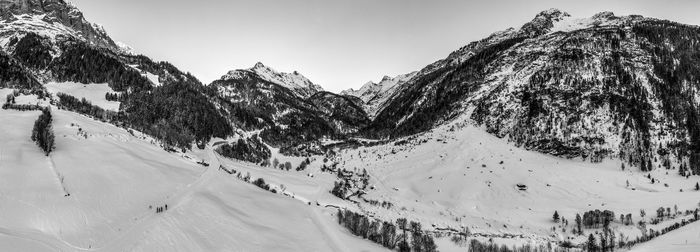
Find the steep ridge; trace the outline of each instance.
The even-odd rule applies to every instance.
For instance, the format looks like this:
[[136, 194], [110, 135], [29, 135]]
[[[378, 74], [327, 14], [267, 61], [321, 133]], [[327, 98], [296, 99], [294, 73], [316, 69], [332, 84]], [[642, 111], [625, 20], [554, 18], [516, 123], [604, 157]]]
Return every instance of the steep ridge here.
[[403, 84], [407, 82], [416, 75], [416, 71], [408, 74], [399, 75], [395, 77], [384, 76], [383, 78], [378, 84], [371, 81], [362, 86], [359, 90], [350, 89], [342, 91], [341, 94], [343, 95], [356, 97], [362, 100], [364, 104], [363, 106], [368, 115], [372, 118], [377, 114], [379, 109], [383, 107], [385, 102], [396, 93]]
[[608, 12], [599, 13], [590, 18], [576, 19], [559, 10], [546, 10], [519, 29], [509, 29], [473, 43], [426, 67], [407, 83], [402, 86], [380, 111], [365, 134], [376, 137], [398, 137], [426, 131], [466, 112], [490, 133], [508, 139], [525, 148], [568, 157], [579, 157], [596, 162], [608, 157], [615, 157], [644, 170], [660, 167], [677, 168], [680, 174], [700, 173], [699, 150], [700, 134], [695, 122], [700, 115], [696, 93], [698, 86], [696, 77], [700, 70], [699, 27], [637, 16], [618, 17]]

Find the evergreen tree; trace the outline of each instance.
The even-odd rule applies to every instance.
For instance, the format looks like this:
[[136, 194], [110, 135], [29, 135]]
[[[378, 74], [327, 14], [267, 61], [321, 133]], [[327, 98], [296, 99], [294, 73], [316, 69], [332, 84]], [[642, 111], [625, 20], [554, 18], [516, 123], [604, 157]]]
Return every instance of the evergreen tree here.
[[54, 141], [54, 135], [52, 127], [52, 118], [50, 108], [43, 108], [42, 113], [37, 120], [36, 120], [32, 131], [31, 140], [36, 142], [36, 143], [44, 152], [48, 156], [51, 151], [55, 148]]
[[410, 224], [410, 228], [412, 236], [411, 242], [411, 246], [412, 246], [414, 252], [422, 252], [423, 245], [422, 247], [423, 238], [421, 233], [422, 229], [421, 224], [417, 222], [411, 221]]
[[407, 225], [407, 220], [404, 218], [400, 218], [396, 220], [396, 221], [398, 228], [402, 230], [402, 241], [399, 243], [398, 248], [399, 246], [399, 251], [410, 251], [410, 248], [407, 242], [407, 237], [406, 233]]
[[586, 245], [589, 252], [597, 251], [597, 246], [595, 236], [594, 238], [593, 234], [589, 234], [588, 240]]
[[577, 212], [575, 219], [576, 224], [578, 229], [578, 234], [581, 235], [582, 233], [582, 221], [581, 217]]
[[555, 211], [553, 217], [554, 222], [557, 223], [559, 222], [560, 218], [560, 217], [557, 211]]

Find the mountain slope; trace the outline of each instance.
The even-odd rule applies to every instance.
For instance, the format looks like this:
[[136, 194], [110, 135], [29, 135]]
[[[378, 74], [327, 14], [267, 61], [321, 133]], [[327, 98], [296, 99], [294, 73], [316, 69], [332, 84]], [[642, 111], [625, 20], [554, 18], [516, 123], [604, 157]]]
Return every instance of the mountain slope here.
[[470, 44], [422, 70], [396, 93], [381, 110], [366, 133], [367, 135], [397, 137], [425, 131], [465, 113], [469, 114], [490, 133], [506, 138], [525, 148], [568, 157], [580, 157], [597, 162], [606, 157], [617, 157], [644, 170], [664, 166], [668, 168], [681, 168], [680, 173], [685, 174], [688, 169], [695, 173], [700, 173], [697, 125], [696, 121], [700, 113], [695, 95], [698, 85], [695, 77], [699, 71], [700, 48], [696, 45], [700, 35], [697, 27], [636, 16], [618, 17], [606, 12], [584, 19], [576, 19], [559, 10], [549, 10], [541, 13], [520, 29], [511, 29], [494, 34], [485, 39]]
[[[280, 80], [270, 81], [267, 74], [260, 75], [258, 70], [237, 70], [208, 85], [218, 95], [218, 102], [228, 113], [228, 118], [236, 127], [245, 132], [260, 131], [260, 135], [265, 142], [276, 148], [280, 148], [283, 153], [295, 155], [307, 155], [311, 153], [321, 154], [319, 140], [326, 138], [344, 138], [346, 134], [353, 133], [366, 126], [369, 122], [365, 113], [352, 99], [326, 92], [319, 92], [307, 98], [301, 89], [291, 89], [287, 87], [298, 87], [295, 81], [279, 83]], [[259, 63], [254, 69], [262, 68]]]
[[70, 82], [87, 84], [96, 83], [107, 83], [112, 90], [119, 93], [114, 95], [121, 103], [123, 110], [108, 112], [76, 99], [59, 99], [60, 107], [79, 112], [114, 123], [143, 131], [159, 139], [165, 148], [177, 147], [187, 149], [195, 142], [201, 146], [214, 136], [223, 137], [232, 134], [232, 129], [221, 113], [210, 101], [214, 99], [196, 78], [179, 70], [167, 62], [155, 62], [146, 57], [123, 53], [106, 34], [103, 30], [85, 20], [79, 10], [62, 0], [13, 0], [0, 2], [0, 66], [3, 71], [0, 87], [11, 87], [45, 93], [42, 84]]

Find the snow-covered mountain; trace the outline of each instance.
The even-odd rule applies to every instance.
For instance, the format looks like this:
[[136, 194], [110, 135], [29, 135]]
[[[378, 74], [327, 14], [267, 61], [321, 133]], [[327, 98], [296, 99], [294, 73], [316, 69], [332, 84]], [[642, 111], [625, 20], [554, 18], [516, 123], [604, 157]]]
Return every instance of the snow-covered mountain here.
[[377, 114], [379, 109], [381, 109], [384, 104], [399, 88], [402, 85], [415, 76], [417, 72], [411, 72], [413, 73], [404, 74], [394, 77], [384, 76], [380, 82], [378, 83], [371, 81], [365, 84], [359, 90], [350, 89], [342, 91], [341, 94], [360, 98], [364, 102], [363, 106], [368, 115], [372, 118]]
[[519, 29], [510, 29], [495, 33], [485, 39], [471, 43], [421, 70], [386, 102], [367, 132], [370, 136], [402, 136], [425, 131], [465, 113], [469, 114], [490, 133], [509, 139], [520, 146], [552, 154], [598, 161], [606, 157], [617, 157], [644, 170], [661, 166], [681, 168], [686, 172], [689, 166], [694, 173], [700, 173], [700, 130], [695, 122], [700, 118], [696, 77], [700, 70], [700, 28], [671, 22], [638, 16], [618, 17], [609, 12], [600, 13], [588, 18], [573, 18], [565, 12], [553, 9], [544, 11]]
[[83, 13], [70, 3], [63, 0], [0, 0], [0, 45], [4, 46], [11, 37], [17, 37], [29, 33], [34, 33], [44, 37], [48, 37], [54, 42], [71, 38], [83, 40], [93, 45], [117, 51], [118, 47], [115, 43], [107, 34], [102, 26], [89, 22], [84, 18]]
[[237, 79], [242, 78], [248, 73], [254, 73], [262, 79], [284, 87], [292, 91], [302, 97], [307, 98], [324, 89], [320, 86], [315, 84], [305, 77], [297, 72], [290, 73], [278, 72], [258, 61], [252, 68], [235, 70], [230, 71], [220, 79], [224, 80]]
[[235, 127], [244, 132], [259, 132], [263, 141], [272, 146], [280, 149], [283, 153], [293, 155], [306, 155], [310, 153], [322, 153], [319, 140], [329, 138], [345, 138], [347, 134], [355, 133], [367, 126], [370, 121], [360, 105], [354, 100], [347, 97], [323, 91], [298, 73], [288, 74], [276, 72], [258, 62], [252, 69], [231, 71], [208, 86], [217, 92], [219, 106], [226, 110], [229, 118]]
[[[0, 0], [0, 97], [8, 99], [0, 112], [0, 193], [4, 218], [0, 218], [0, 250], [39, 251], [107, 250], [147, 251], [170, 250], [203, 251], [375, 251], [396, 249], [402, 236], [414, 248], [423, 242], [427, 251], [434, 251], [433, 237], [441, 251], [463, 251], [465, 241], [542, 247], [542, 251], [585, 244], [591, 234], [599, 241], [618, 234], [620, 247], [631, 246], [697, 220], [697, 178], [688, 175], [700, 173], [700, 31], [698, 27], [636, 16], [617, 17], [607, 11], [588, 18], [574, 18], [559, 9], [546, 10], [521, 27], [508, 29], [469, 44], [421, 70], [336, 94], [327, 92], [298, 73], [280, 73], [260, 63], [249, 69], [231, 71], [208, 86], [167, 62], [157, 62], [113, 42], [100, 27], [85, 21], [79, 11], [63, 0]], [[56, 149], [49, 153], [33, 145], [31, 129], [41, 112], [30, 109], [36, 106], [51, 107], [50, 127], [55, 136]], [[631, 223], [587, 219], [588, 226], [576, 234], [573, 223], [562, 221], [598, 208], [629, 216]], [[675, 248], [691, 235], [678, 235], [640, 249]], [[411, 224], [409, 230], [401, 230], [399, 218]], [[661, 217], [650, 216], [661, 208]]]

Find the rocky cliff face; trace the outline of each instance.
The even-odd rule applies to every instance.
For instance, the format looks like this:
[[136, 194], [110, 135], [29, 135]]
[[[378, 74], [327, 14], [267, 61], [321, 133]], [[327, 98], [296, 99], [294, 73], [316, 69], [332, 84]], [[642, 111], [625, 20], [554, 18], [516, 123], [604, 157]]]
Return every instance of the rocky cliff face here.
[[102, 27], [89, 22], [84, 18], [83, 13], [69, 3], [62, 0], [0, 0], [0, 18], [5, 21], [0, 25], [0, 31], [6, 34], [11, 33], [32, 32], [43, 33], [52, 37], [59, 36], [70, 36], [82, 39], [93, 45], [117, 51], [119, 48], [111, 38], [107, 34]]
[[700, 73], [700, 31], [698, 27], [636, 16], [617, 17], [607, 11], [588, 18], [573, 18], [559, 10], [549, 10], [541, 13], [520, 29], [510, 29], [470, 44], [422, 70], [399, 90], [386, 104], [368, 130], [366, 134], [383, 137], [394, 137], [422, 132], [453, 118], [466, 114], [492, 134], [506, 138], [523, 147], [551, 154], [597, 161], [607, 157], [619, 158], [644, 170], [661, 167], [676, 168], [680, 174], [700, 173], [700, 133], [698, 121], [700, 114], [697, 92], [700, 85], [697, 77]]

